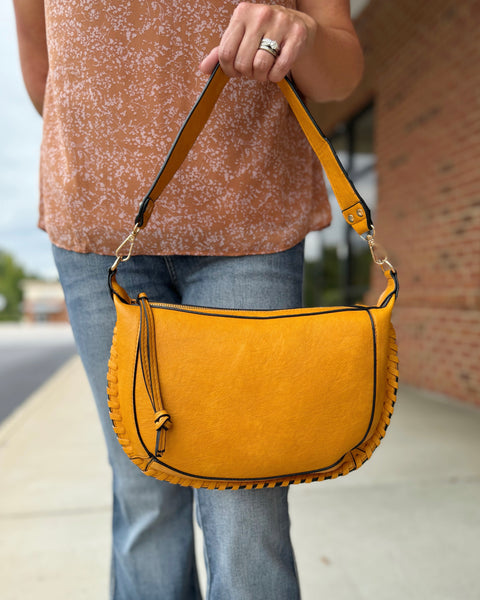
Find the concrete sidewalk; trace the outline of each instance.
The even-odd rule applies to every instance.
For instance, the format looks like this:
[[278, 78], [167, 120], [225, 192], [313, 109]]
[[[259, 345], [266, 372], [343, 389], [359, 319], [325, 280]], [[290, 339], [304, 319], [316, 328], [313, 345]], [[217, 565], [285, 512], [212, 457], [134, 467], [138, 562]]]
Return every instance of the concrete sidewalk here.
[[[336, 481], [291, 487], [292, 525], [304, 600], [480, 600], [480, 411], [441, 401], [402, 387], [391, 427], [380, 449], [368, 463], [358, 471]], [[110, 512], [110, 477], [94, 406], [78, 357], [73, 358], [4, 423], [0, 430], [0, 597], [4, 600], [58, 600], [106, 600], [108, 584]]]

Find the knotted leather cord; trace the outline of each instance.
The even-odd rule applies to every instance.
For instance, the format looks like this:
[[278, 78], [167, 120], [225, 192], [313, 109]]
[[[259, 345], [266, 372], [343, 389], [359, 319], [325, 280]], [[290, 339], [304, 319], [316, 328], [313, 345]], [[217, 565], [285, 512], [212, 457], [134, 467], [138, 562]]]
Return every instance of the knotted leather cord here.
[[[318, 126], [302, 100], [292, 81], [286, 78], [278, 84], [307, 138], [318, 159], [322, 164], [347, 223], [360, 235], [369, 233], [373, 228], [369, 209], [353, 185], [330, 143]], [[134, 223], [139, 229], [145, 227], [151, 215], [155, 202], [180, 167], [206, 123], [224, 87], [229, 79], [217, 64], [203, 91], [188, 116], [178, 134], [157, 176], [148, 193], [141, 203]]]
[[171, 418], [163, 406], [160, 388], [160, 381], [158, 371], [158, 365], [155, 340], [155, 330], [153, 314], [146, 294], [142, 293], [138, 296], [140, 311], [140, 321], [139, 350], [142, 372], [146, 390], [153, 408], [155, 426], [157, 433], [155, 447], [155, 456], [160, 458], [163, 454], [166, 446], [166, 433], [171, 425]]

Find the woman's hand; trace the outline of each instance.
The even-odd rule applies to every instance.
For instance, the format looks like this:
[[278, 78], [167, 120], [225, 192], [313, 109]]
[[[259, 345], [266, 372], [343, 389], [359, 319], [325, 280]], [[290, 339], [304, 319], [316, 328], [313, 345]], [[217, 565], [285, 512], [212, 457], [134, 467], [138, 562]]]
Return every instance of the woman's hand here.
[[[245, 77], [256, 80], [277, 82], [290, 73], [305, 96], [320, 102], [343, 99], [350, 94], [359, 81], [363, 71], [363, 54], [351, 20], [349, 0], [297, 0], [297, 11], [283, 6], [241, 2], [235, 9], [218, 47], [214, 48], [198, 67], [206, 74], [210, 74], [218, 61], [226, 74], [231, 77]], [[271, 40], [279, 46], [276, 55], [259, 48], [263, 39]]]
[[[269, 80], [275, 82], [282, 80], [290, 71], [301, 55], [313, 46], [317, 27], [315, 20], [307, 14], [280, 6], [257, 4], [242, 2], [235, 8], [229, 25], [222, 38], [219, 46], [213, 49], [200, 65], [200, 70], [205, 73], [211, 73], [216, 63], [220, 62], [222, 68], [229, 77], [245, 77], [261, 81]], [[258, 49], [263, 38], [276, 41], [280, 49], [277, 57], [264, 50]]]

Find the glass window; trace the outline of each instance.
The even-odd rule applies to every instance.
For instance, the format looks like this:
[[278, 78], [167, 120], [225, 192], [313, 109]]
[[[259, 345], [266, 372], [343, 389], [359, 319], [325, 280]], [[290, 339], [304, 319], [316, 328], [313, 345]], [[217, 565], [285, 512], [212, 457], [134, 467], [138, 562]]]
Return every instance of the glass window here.
[[[321, 305], [353, 304], [361, 301], [368, 288], [371, 259], [368, 246], [346, 223], [330, 188], [327, 181], [332, 209], [332, 223], [330, 227], [320, 232], [312, 232], [307, 236], [305, 258], [305, 301], [308, 306]], [[376, 157], [374, 149], [374, 131], [373, 127], [374, 113], [372, 103], [347, 122], [340, 124], [330, 137], [332, 144], [356, 188], [374, 214], [377, 196]]]

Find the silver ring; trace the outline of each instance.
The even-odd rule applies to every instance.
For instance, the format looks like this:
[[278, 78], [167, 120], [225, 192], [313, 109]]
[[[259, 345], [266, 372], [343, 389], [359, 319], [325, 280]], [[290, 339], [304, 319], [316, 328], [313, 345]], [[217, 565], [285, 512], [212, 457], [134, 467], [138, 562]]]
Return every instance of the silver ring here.
[[277, 57], [280, 52], [280, 45], [274, 40], [267, 38], [263, 38], [260, 43], [260, 44], [258, 48], [260, 50], [264, 50], [268, 52], [275, 57]]

